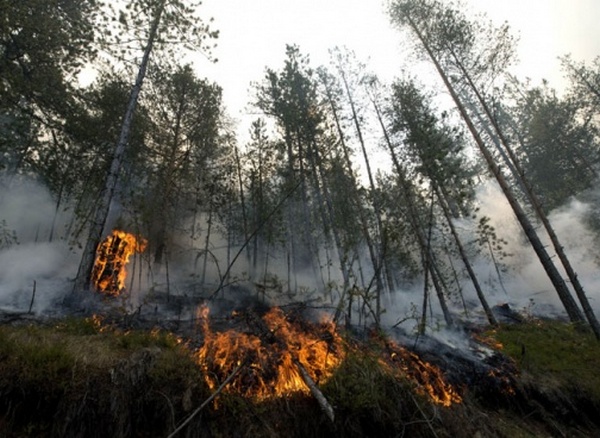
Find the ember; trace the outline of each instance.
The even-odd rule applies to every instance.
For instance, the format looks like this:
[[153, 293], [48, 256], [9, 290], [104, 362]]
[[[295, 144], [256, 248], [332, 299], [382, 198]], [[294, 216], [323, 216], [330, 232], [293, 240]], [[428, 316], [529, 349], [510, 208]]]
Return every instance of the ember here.
[[309, 389], [302, 376], [301, 366], [314, 382], [321, 383], [329, 379], [343, 358], [340, 338], [332, 324], [323, 323], [316, 325], [305, 323], [291, 322], [280, 308], [272, 308], [261, 318], [256, 318], [248, 324], [256, 327], [254, 335], [232, 330], [221, 332], [214, 332], [209, 328], [207, 307], [201, 307], [198, 315], [204, 336], [204, 343], [198, 354], [198, 361], [204, 369], [208, 385], [213, 388], [240, 363], [247, 364], [229, 386], [229, 390], [245, 396], [252, 396], [262, 399], [287, 395], [297, 392], [309, 393]]
[[126, 267], [131, 256], [136, 253], [141, 253], [146, 249], [147, 241], [142, 238], [137, 238], [132, 234], [118, 230], [113, 230], [112, 234], [105, 239], [98, 247], [96, 254], [96, 258], [91, 277], [91, 281], [94, 286], [95, 290], [109, 296], [119, 296], [125, 288], [125, 282], [127, 275]]

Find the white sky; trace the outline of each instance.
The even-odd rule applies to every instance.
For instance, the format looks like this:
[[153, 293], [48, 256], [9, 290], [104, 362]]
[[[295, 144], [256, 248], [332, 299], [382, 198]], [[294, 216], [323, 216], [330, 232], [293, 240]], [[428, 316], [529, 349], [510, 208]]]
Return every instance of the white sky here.
[[[203, 16], [214, 18], [213, 26], [221, 32], [214, 55], [220, 60], [216, 65], [209, 65], [201, 59], [198, 63], [198, 74], [214, 80], [224, 88], [224, 100], [231, 116], [237, 119], [247, 119], [247, 105], [251, 98], [250, 82], [262, 80], [266, 66], [278, 70], [283, 66], [286, 44], [297, 44], [303, 54], [309, 54], [313, 68], [329, 62], [328, 50], [336, 46], [345, 46], [355, 51], [359, 60], [368, 62], [369, 68], [378, 74], [382, 80], [389, 81], [399, 74], [403, 62], [401, 34], [391, 27], [381, 0], [204, 0], [201, 11]], [[506, 20], [520, 37], [519, 50], [520, 66], [513, 71], [522, 79], [529, 77], [536, 81], [546, 77], [555, 88], [562, 88], [558, 57], [571, 52], [575, 60], [590, 60], [600, 54], [600, 0], [465, 0], [477, 12], [485, 12], [495, 22], [500, 23]]]

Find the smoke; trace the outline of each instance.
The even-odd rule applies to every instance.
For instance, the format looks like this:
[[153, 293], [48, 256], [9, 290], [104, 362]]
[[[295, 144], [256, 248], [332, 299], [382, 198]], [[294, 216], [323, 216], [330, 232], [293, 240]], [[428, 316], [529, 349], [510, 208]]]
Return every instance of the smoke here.
[[[40, 314], [46, 311], [71, 289], [69, 279], [74, 277], [80, 256], [70, 248], [66, 241], [57, 236], [57, 230], [63, 227], [67, 218], [65, 214], [60, 214], [55, 218], [55, 203], [47, 189], [34, 181], [23, 178], [15, 177], [11, 179], [5, 178], [0, 180], [0, 186], [3, 190], [0, 196], [0, 308], [13, 311], [27, 311], [31, 303], [35, 285], [35, 299], [31, 310]], [[54, 235], [53, 242], [49, 241], [51, 235]]]
[[[80, 258], [80, 250], [71, 248], [64, 235], [65, 226], [71, 218], [69, 212], [62, 212], [55, 218], [56, 205], [48, 190], [38, 183], [22, 178], [0, 180], [0, 184], [4, 189], [0, 195], [0, 308], [25, 312], [29, 307], [35, 284], [34, 312], [41, 313], [48, 310], [70, 292]], [[503, 269], [499, 275], [485, 247], [475, 254], [475, 222], [469, 219], [456, 224], [470, 249], [473, 264], [490, 306], [509, 304], [516, 311], [548, 316], [565, 316], [564, 311], [556, 293], [500, 190], [492, 181], [479, 186], [477, 197], [481, 215], [489, 216], [498, 236], [506, 241], [504, 251], [512, 255], [501, 260]], [[173, 295], [206, 296], [215, 291], [237, 251], [236, 247], [227, 252], [228, 240], [215, 230], [209, 242], [203, 290], [199, 286], [204, 267], [206, 227], [205, 219], [199, 218], [197, 238], [184, 231], [172, 236], [173, 249], [169, 255], [168, 268], [151, 268], [151, 256], [143, 253], [137, 262], [136, 275], [142, 270], [144, 281], [127, 281], [134, 307], [143, 303], [148, 293], [164, 292]], [[246, 250], [242, 252], [229, 273], [225, 286], [232, 285], [218, 295], [228, 300], [242, 301], [249, 295], [270, 305], [288, 301], [319, 300], [319, 304], [334, 309], [343, 295], [342, 282], [334, 260], [329, 268], [306, 269], [293, 273], [280, 249], [262, 249], [266, 252], [255, 271], [249, 263]], [[568, 204], [552, 212], [550, 219], [583, 285], [595, 311], [600, 311], [600, 275], [597, 264], [598, 254], [594, 244], [597, 235], [587, 226], [586, 217], [593, 213], [590, 204], [573, 198]], [[416, 327], [422, 314], [423, 282], [415, 281], [381, 300], [385, 311], [382, 320], [384, 324], [393, 325], [401, 321], [404, 327]], [[453, 260], [461, 278], [462, 290], [469, 315], [465, 315], [462, 300], [453, 295], [449, 301], [453, 314], [459, 317], [485, 319], [473, 288], [466, 276], [460, 260]], [[428, 317], [432, 328], [443, 324], [443, 316], [432, 287], [429, 299]], [[557, 259], [542, 227], [538, 226], [538, 232], [553, 260]], [[353, 322], [358, 321], [358, 310], [368, 310], [357, 296]], [[324, 264], [329, 256], [322, 255], [319, 263]], [[297, 293], [288, 295], [288, 286]]]
[[[486, 246], [482, 246], [478, 252], [474, 251], [475, 230], [476, 224], [470, 219], [455, 222], [464, 242], [470, 249], [471, 261], [490, 308], [507, 305], [511, 310], [525, 315], [566, 318], [566, 313], [558, 296], [501, 190], [492, 180], [478, 187], [476, 202], [479, 208], [479, 217], [488, 216], [498, 238], [504, 239], [505, 243], [502, 252], [509, 254], [502, 259], [499, 251], [495, 252], [496, 262], [501, 266], [499, 275]], [[549, 219], [573, 267], [577, 273], [592, 307], [596, 313], [600, 312], [600, 274], [597, 263], [599, 259], [596, 247], [597, 236], [589, 227], [587, 218], [594, 212], [590, 203], [574, 198], [563, 206], [551, 212]], [[423, 284], [421, 279], [413, 284], [395, 292], [382, 319], [383, 323], [389, 326], [401, 322], [400, 326], [409, 331], [416, 328], [421, 317], [423, 300]], [[457, 257], [453, 262], [462, 280], [462, 290], [468, 313], [466, 316], [462, 301], [455, 296], [450, 297], [449, 303], [453, 316], [460, 318], [466, 317], [484, 322], [486, 318], [472, 285], [463, 268], [462, 262]], [[443, 325], [443, 315], [434, 291], [430, 286], [429, 307], [427, 313], [429, 330], [434, 332]], [[542, 225], [533, 221], [539, 236], [550, 256], [569, 285], [568, 278]]]
[[[530, 245], [503, 195], [498, 187], [490, 182], [483, 187], [479, 194], [481, 205], [481, 212], [490, 216], [498, 234], [508, 242], [507, 251], [513, 255], [504, 260], [508, 269], [505, 284], [511, 303], [517, 306], [526, 307], [535, 314], [565, 314], [560, 301], [540, 262]], [[549, 213], [549, 220], [565, 252], [577, 274], [595, 311], [600, 311], [599, 277], [595, 245], [596, 236], [587, 224], [586, 217], [591, 213], [591, 205], [573, 198], [567, 203]], [[568, 278], [542, 225], [538, 223], [536, 230], [550, 256], [567, 282]]]

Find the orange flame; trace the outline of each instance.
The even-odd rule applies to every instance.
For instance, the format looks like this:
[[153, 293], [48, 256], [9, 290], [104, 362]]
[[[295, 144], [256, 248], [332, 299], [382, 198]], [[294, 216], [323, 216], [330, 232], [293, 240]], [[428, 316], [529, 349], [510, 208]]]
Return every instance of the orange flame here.
[[452, 385], [448, 384], [445, 380], [442, 371], [434, 365], [420, 359], [418, 355], [405, 349], [401, 346], [389, 341], [386, 346], [390, 354], [389, 358], [386, 362], [398, 369], [415, 383], [417, 392], [428, 396], [434, 403], [448, 407], [455, 403], [462, 403], [462, 398]]
[[[197, 317], [204, 336], [204, 343], [198, 352], [197, 359], [204, 371], [207, 384], [213, 389], [243, 362], [246, 366], [230, 383], [227, 390], [242, 395], [264, 399], [288, 395], [297, 392], [309, 393], [296, 364], [300, 363], [317, 384], [326, 382], [346, 357], [341, 338], [332, 323], [311, 324], [301, 321], [291, 322], [280, 308], [274, 307], [261, 318], [249, 323], [256, 335], [231, 329], [223, 332], [213, 332], [209, 326], [209, 307], [203, 306], [198, 309]], [[385, 344], [387, 354], [379, 362], [391, 373], [399, 378], [407, 378], [415, 384], [416, 391], [429, 397], [434, 403], [446, 406], [461, 402], [462, 398], [454, 387], [445, 381], [443, 373], [439, 368], [420, 359], [419, 356], [388, 340]], [[245, 318], [253, 318], [252, 313]]]
[[226, 377], [239, 364], [243, 362], [247, 364], [243, 372], [230, 383], [229, 390], [247, 396], [252, 396], [262, 399], [287, 395], [297, 392], [309, 392], [294, 361], [301, 363], [315, 383], [321, 383], [330, 378], [342, 359], [341, 339], [330, 324], [322, 323], [310, 330], [304, 330], [296, 323], [291, 323], [280, 308], [273, 308], [256, 323], [265, 330], [260, 336], [231, 330], [216, 333], [211, 331], [208, 322], [208, 307], [199, 308], [198, 315], [204, 336], [204, 343], [198, 354], [198, 361], [205, 370], [207, 384], [213, 389], [218, 384], [216, 375]]
[[109, 296], [119, 296], [125, 288], [125, 281], [127, 277], [126, 265], [127, 265], [131, 256], [135, 253], [140, 253], [144, 251], [147, 245], [147, 241], [142, 238], [137, 238], [132, 234], [119, 230], [113, 230], [112, 234], [107, 237], [98, 247], [96, 251], [96, 258], [91, 277], [92, 283], [97, 291]]

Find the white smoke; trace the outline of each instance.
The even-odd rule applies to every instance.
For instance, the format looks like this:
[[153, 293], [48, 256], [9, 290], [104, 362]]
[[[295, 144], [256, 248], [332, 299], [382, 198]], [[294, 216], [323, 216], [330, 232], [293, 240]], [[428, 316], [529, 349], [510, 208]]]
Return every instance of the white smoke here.
[[[505, 260], [509, 267], [506, 285], [510, 298], [521, 306], [528, 300], [534, 312], [544, 313], [553, 310], [563, 313], [562, 305], [541, 264], [523, 233], [506, 200], [495, 184], [488, 183], [480, 195], [483, 212], [491, 217], [498, 234], [509, 242], [507, 250], [514, 255]], [[594, 234], [586, 224], [586, 217], [590, 211], [590, 205], [572, 198], [567, 204], [549, 213], [549, 220], [568, 258], [585, 290], [592, 306], [596, 312], [600, 311], [598, 266], [595, 255]], [[567, 282], [568, 279], [543, 226], [539, 224], [536, 229], [549, 254]]]
[[2, 179], [0, 185], [3, 189], [0, 198], [0, 232], [3, 238], [0, 244], [0, 308], [15, 311], [28, 311], [31, 304], [35, 283], [35, 298], [31, 311], [38, 313], [43, 312], [71, 289], [69, 279], [75, 276], [79, 255], [69, 248], [67, 242], [56, 237], [59, 233], [55, 232], [53, 241], [49, 242], [53, 221], [55, 229], [59, 229], [63, 223], [61, 215], [54, 222], [55, 202], [47, 189], [34, 181], [22, 178], [13, 178], [12, 180]]
[[[479, 256], [471, 260], [490, 307], [508, 304], [513, 311], [536, 316], [557, 316], [566, 318], [566, 314], [556, 292], [524, 233], [505, 197], [495, 182], [489, 181], [479, 187], [476, 198], [480, 217], [484, 215], [490, 217], [490, 225], [494, 227], [497, 237], [505, 240], [504, 252], [511, 254], [500, 261], [505, 269], [500, 273], [502, 285], [491, 259], [483, 247]], [[568, 203], [550, 213], [549, 219], [576, 273], [596, 314], [600, 313], [600, 271], [597, 263], [598, 251], [595, 246], [596, 236], [587, 224], [586, 218], [591, 212], [591, 204], [572, 198]], [[403, 320], [402, 326], [409, 331], [416, 327], [422, 311], [423, 293], [423, 281], [417, 281], [413, 286], [394, 293], [394, 298], [383, 317], [384, 324], [391, 325]], [[469, 318], [477, 317], [485, 322], [485, 316], [468, 277], [462, 272], [463, 294], [470, 310]], [[543, 226], [532, 219], [538, 234], [550, 256], [568, 284], [568, 279]], [[443, 326], [443, 318], [439, 304], [431, 286], [428, 315], [430, 319], [429, 328], [435, 331], [436, 325]], [[456, 224], [465, 242], [473, 242], [476, 223], [470, 220], [464, 220]], [[453, 315], [461, 315], [463, 311], [461, 302], [455, 299], [451, 302]], [[462, 261], [456, 259], [455, 266], [462, 270]]]

